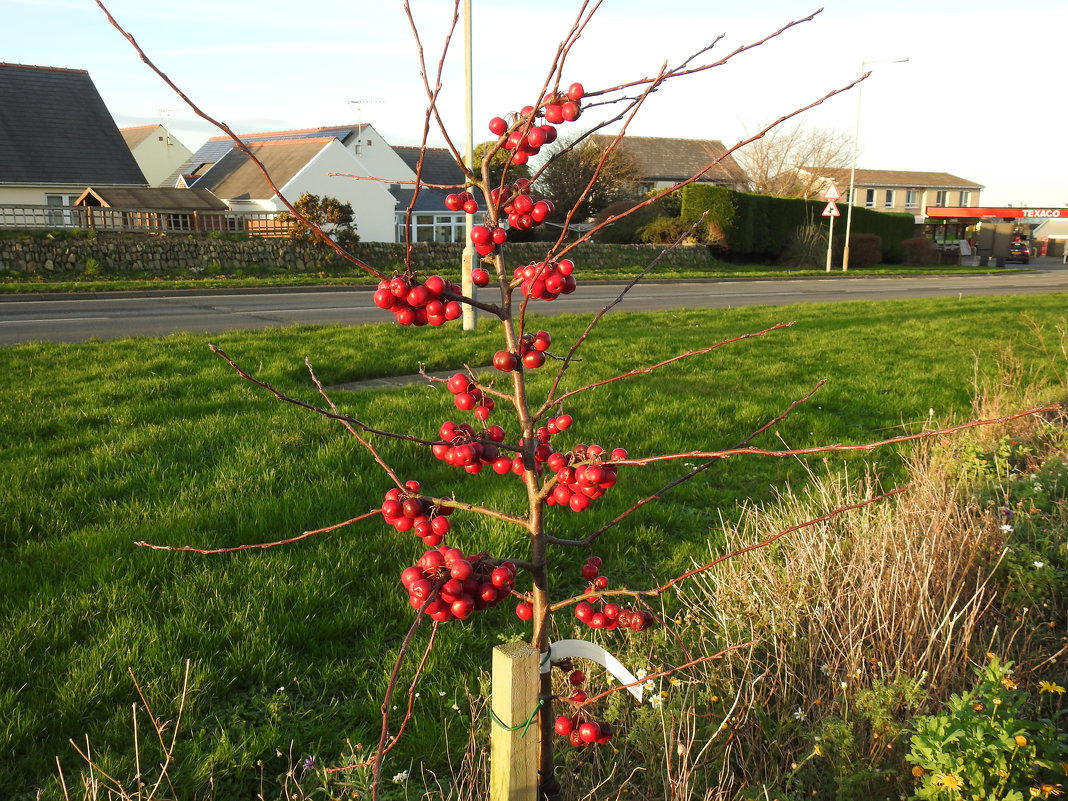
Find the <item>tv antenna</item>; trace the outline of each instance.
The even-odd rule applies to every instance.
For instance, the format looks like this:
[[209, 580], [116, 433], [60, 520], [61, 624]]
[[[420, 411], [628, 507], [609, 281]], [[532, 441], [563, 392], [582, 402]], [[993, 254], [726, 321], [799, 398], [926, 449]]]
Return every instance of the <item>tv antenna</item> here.
[[166, 139], [165, 143], [168, 147], [173, 145], [169, 128], [169, 119], [171, 114], [177, 111], [177, 109], [171, 108], [158, 108], [157, 111], [161, 118], [163, 126], [166, 132]]
[[364, 105], [379, 104], [384, 104], [386, 100], [347, 100], [348, 105], [355, 108], [357, 119], [358, 137], [356, 142], [354, 151], [356, 155], [360, 155], [360, 149], [363, 142], [363, 133], [362, 110]]

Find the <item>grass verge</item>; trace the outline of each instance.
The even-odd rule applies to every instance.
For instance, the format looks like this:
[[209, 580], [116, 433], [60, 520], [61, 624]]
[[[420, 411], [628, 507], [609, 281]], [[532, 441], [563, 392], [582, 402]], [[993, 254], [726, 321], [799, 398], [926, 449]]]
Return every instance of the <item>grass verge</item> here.
[[[199, 275], [124, 275], [72, 276], [66, 273], [38, 275], [31, 280], [11, 272], [0, 276], [0, 294], [12, 294], [197, 289], [206, 290], [217, 289], [318, 286], [373, 286], [378, 280], [362, 272], [284, 272], [276, 270], [265, 270]], [[764, 265], [737, 265], [721, 263], [712, 269], [695, 270], [657, 269], [648, 280], [694, 280], [763, 279], [813, 277], [845, 279], [872, 276], [895, 276], [1000, 274], [1020, 271], [1012, 269], [947, 266], [943, 267], [905, 267], [898, 265], [885, 265], [849, 272], [802, 269]], [[600, 269], [591, 265], [582, 267], [584, 280], [627, 280], [642, 268], [637, 266], [625, 271]], [[441, 274], [458, 282], [460, 275], [450, 275], [448, 269]]]
[[[187, 728], [172, 776], [182, 798], [231, 798], [255, 793], [264, 777], [286, 776], [294, 754], [329, 762], [375, 736], [383, 677], [411, 617], [395, 576], [422, 549], [375, 521], [281, 549], [216, 557], [148, 552], [131, 546], [137, 540], [210, 547], [278, 539], [352, 517], [377, 505], [386, 485], [366, 456], [327, 421], [278, 403], [238, 379], [206, 349], [207, 337], [183, 336], [76, 345], [25, 345], [0, 350], [0, 502], [7, 511], [0, 525], [0, 620], [0, 752], [13, 755], [0, 766], [0, 786], [56, 798], [54, 755], [71, 756], [67, 739], [88, 733], [104, 768], [130, 776], [129, 705], [138, 700], [126, 671], [132, 668], [150, 698], [176, 697], [184, 658], [195, 660], [185, 713]], [[791, 318], [798, 326], [578, 397], [569, 406], [579, 439], [642, 454], [722, 447], [737, 441], [828, 376], [832, 383], [766, 440], [794, 445], [868, 441], [967, 415], [975, 377], [997, 376], [999, 354], [1014, 345], [1035, 384], [1047, 384], [1064, 373], [1042, 336], [1063, 323], [1064, 297], [1034, 296], [622, 315], [605, 321], [568, 380], [578, 385]], [[724, 521], [745, 520], [738, 499], [773, 500], [776, 488], [813, 489], [820, 473], [864, 472], [860, 459], [831, 457], [803, 462], [729, 460], [703, 483], [687, 485], [645, 513], [601, 550], [614, 581], [638, 587], [671, 576], [725, 541]], [[326, 384], [487, 362], [498, 344], [487, 320], [475, 335], [387, 326], [296, 328], [219, 336], [213, 340], [262, 379], [314, 403], [317, 397], [299, 359], [307, 354]], [[444, 727], [470, 723], [467, 693], [482, 694], [475, 678], [490, 644], [524, 635], [522, 624], [503, 610], [465, 627], [447, 626], [431, 659], [414, 726], [397, 760], [440, 754]], [[344, 410], [378, 427], [431, 435], [442, 419], [458, 419], [443, 389], [415, 388], [336, 397]], [[515, 504], [513, 483], [495, 475], [466, 478], [408, 447], [388, 442], [382, 452], [402, 476], [417, 477], [436, 494], [468, 493], [508, 511]], [[679, 468], [653, 466], [626, 472], [611, 494], [584, 516], [559, 515], [562, 532], [589, 530], [676, 475]], [[455, 518], [458, 546], [520, 553], [521, 537], [497, 524]], [[558, 348], [575, 339], [586, 320], [561, 317], [550, 322]], [[893, 454], [883, 452], [872, 467], [887, 481], [904, 480], [907, 468]], [[560, 582], [572, 582], [583, 556], [561, 556]]]

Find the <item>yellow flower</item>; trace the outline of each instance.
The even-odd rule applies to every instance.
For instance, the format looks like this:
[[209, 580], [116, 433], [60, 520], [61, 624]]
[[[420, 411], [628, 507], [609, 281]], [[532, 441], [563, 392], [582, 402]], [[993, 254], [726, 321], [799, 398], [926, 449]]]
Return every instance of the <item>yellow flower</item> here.
[[934, 783], [951, 791], [959, 791], [964, 785], [963, 780], [954, 774], [948, 774], [938, 773], [934, 779]]
[[813, 750], [814, 755], [817, 756], [823, 756], [823, 751], [821, 746], [820, 745], [816, 745]]
[[1041, 797], [1041, 789], [1037, 787], [1032, 787], [1028, 789], [1031, 797], [1036, 798]]
[[1055, 785], [1047, 784], [1042, 784], [1041, 789], [1044, 797], [1047, 798], [1051, 796], [1061, 795], [1063, 794], [1062, 785], [1060, 784]]
[[1014, 740], [1015, 744], [1019, 747], [1023, 747], [1027, 745], [1028, 741], [1026, 737], [1022, 735], [1015, 735]]
[[1002, 703], [1002, 699], [997, 697], [996, 697], [992, 699], [992, 703], [996, 706], [1000, 705]]
[[918, 778], [924, 775], [925, 771], [921, 766], [917, 765], [912, 768], [911, 772], [913, 776]]
[[669, 677], [669, 683], [674, 686], [678, 686], [682, 683], [679, 679], [675, 677], [671, 677], [670, 679]]
[[1003, 677], [1000, 682], [1002, 686], [1007, 689], [1014, 690], [1018, 688], [1018, 684], [1009, 677]]
[[985, 708], [984, 704], [980, 703], [977, 703], [973, 704], [973, 710], [977, 712], [982, 712]]
[[1044, 693], [1045, 692], [1063, 694], [1066, 692], [1065, 687], [1062, 686], [1053, 682], [1043, 680], [1039, 682], [1039, 691]]

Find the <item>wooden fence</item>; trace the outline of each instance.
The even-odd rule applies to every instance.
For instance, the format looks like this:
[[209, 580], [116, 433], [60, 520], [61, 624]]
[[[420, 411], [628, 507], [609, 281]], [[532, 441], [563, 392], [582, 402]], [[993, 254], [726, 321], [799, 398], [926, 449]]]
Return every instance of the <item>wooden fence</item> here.
[[57, 229], [76, 229], [149, 234], [197, 234], [220, 233], [256, 237], [279, 237], [287, 235], [289, 225], [277, 221], [277, 213], [263, 212], [206, 211], [161, 209], [125, 209], [47, 205], [18, 205], [0, 204], [0, 228], [26, 230]]

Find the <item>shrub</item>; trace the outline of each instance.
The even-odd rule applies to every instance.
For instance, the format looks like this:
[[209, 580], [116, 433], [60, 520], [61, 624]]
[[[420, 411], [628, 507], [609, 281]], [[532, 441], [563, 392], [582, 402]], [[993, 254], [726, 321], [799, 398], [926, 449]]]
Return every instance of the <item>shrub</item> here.
[[933, 242], [925, 237], [917, 237], [903, 240], [901, 244], [903, 251], [903, 263], [907, 266], [934, 266], [939, 264], [939, 253]]
[[637, 232], [641, 242], [653, 244], [671, 244], [677, 241], [691, 226], [679, 217], [666, 217], [659, 217], [644, 225]]
[[824, 265], [826, 260], [827, 240], [823, 226], [815, 223], [808, 223], [795, 228], [783, 255], [782, 262], [787, 265], [802, 268], [816, 268]]
[[[849, 236], [850, 250], [849, 268], [854, 269], [861, 269], [874, 267], [882, 261], [882, 239], [876, 234], [854, 233]], [[844, 237], [835, 237], [834, 250], [836, 264], [841, 265], [843, 260]]]

